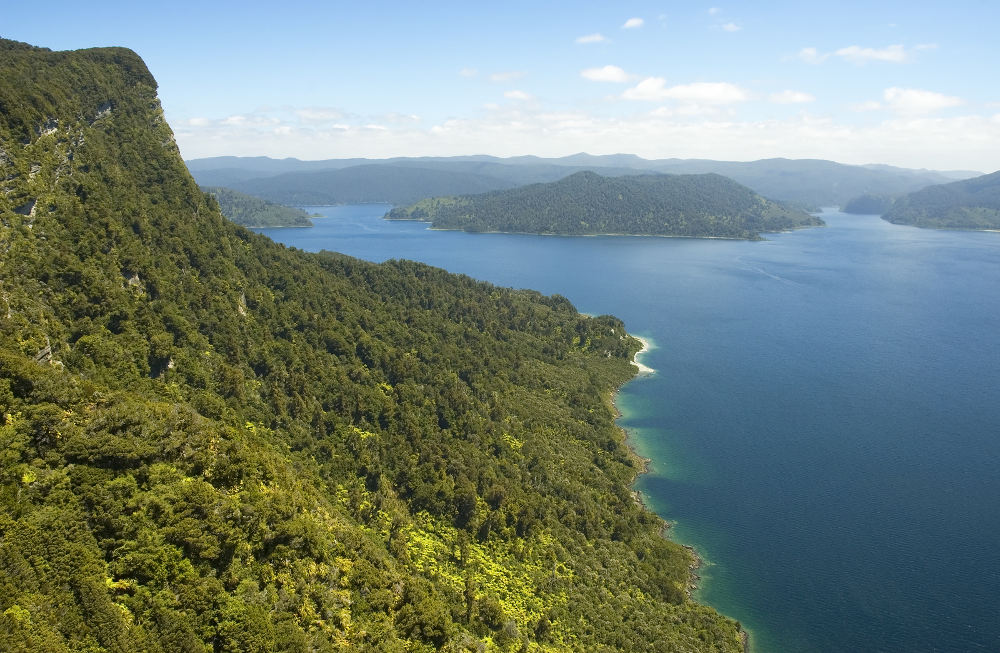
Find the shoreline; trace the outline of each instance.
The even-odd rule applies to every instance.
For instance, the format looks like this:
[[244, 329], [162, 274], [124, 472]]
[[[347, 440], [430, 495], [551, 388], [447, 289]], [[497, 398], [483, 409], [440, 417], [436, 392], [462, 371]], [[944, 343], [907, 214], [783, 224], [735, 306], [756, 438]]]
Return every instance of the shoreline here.
[[[677, 542], [668, 535], [673, 524], [661, 516], [645, 502], [640, 491], [634, 489], [635, 481], [642, 475], [648, 473], [651, 460], [640, 455], [635, 448], [628, 430], [624, 427], [616, 424], [622, 433], [626, 447], [640, 469], [631, 480], [630, 486], [633, 499], [640, 508], [653, 514], [662, 521], [661, 536], [676, 543], [688, 552], [690, 558], [688, 583], [684, 590], [688, 600], [694, 601], [693, 592], [697, 590], [701, 577], [697, 572], [705, 562], [694, 546]], [[628, 334], [643, 345], [632, 357], [631, 364], [638, 368], [637, 373], [613, 390], [610, 397], [612, 407], [617, 420], [625, 416], [617, 404], [617, 396], [625, 385], [639, 378], [656, 374], [656, 370], [640, 362], [638, 357], [656, 347], [651, 341], [633, 334]], [[738, 622], [738, 635], [742, 643], [744, 653], [751, 653], [750, 633]]]

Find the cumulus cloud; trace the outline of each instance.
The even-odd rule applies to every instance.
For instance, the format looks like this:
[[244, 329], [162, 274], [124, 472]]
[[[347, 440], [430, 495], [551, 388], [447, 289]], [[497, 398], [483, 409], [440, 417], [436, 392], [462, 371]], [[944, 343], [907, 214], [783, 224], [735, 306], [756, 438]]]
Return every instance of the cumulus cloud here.
[[[1000, 115], [994, 107], [985, 115], [944, 116], [891, 114], [892, 118], [866, 126], [804, 114], [781, 120], [747, 120], [728, 114], [724, 104], [721, 113], [690, 113], [672, 102], [660, 108], [625, 116], [599, 115], [584, 111], [560, 112], [533, 109], [534, 103], [509, 102], [495, 105], [476, 118], [458, 118], [430, 123], [388, 124], [374, 117], [361, 117], [345, 112], [344, 124], [311, 127], [298, 122], [292, 107], [274, 111], [286, 121], [269, 127], [257, 126], [250, 119], [240, 124], [223, 124], [223, 118], [204, 120], [167, 115], [176, 128], [177, 141], [186, 159], [222, 155], [296, 157], [303, 159], [323, 159], [332, 156], [444, 156], [483, 152], [501, 156], [523, 155], [558, 156], [581, 151], [600, 153], [631, 152], [647, 158], [707, 158], [725, 160], [752, 160], [768, 157], [821, 158], [856, 164], [878, 162], [915, 168], [997, 170], [1000, 147]], [[368, 124], [384, 126], [388, 129], [364, 128]]]
[[684, 101], [693, 103], [714, 105], [727, 104], [743, 101], [748, 97], [745, 91], [736, 85], [725, 82], [698, 82], [668, 87], [664, 78], [658, 77], [648, 77], [623, 93], [622, 98], [632, 100], [657, 101], [668, 99]]
[[608, 38], [600, 33], [594, 33], [578, 37], [575, 42], [579, 44], [592, 44], [597, 43], [608, 42]]
[[710, 15], [716, 15], [722, 12], [721, 8], [716, 7], [712, 7], [708, 9], [709, 16]]
[[581, 76], [592, 81], [625, 83], [634, 77], [619, 67], [612, 65], [607, 65], [599, 68], [591, 68], [581, 71]]
[[724, 31], [729, 32], [734, 32], [741, 31], [742, 27], [733, 22], [729, 22], [722, 25], [721, 27]]
[[791, 90], [784, 90], [784, 91], [773, 93], [769, 95], [769, 100], [774, 103], [783, 104], [793, 104], [814, 102], [816, 98], [811, 94], [803, 92]]
[[512, 90], [504, 93], [504, 97], [510, 99], [523, 101], [532, 99], [531, 95], [521, 90]]
[[301, 121], [308, 123], [319, 123], [333, 121], [341, 119], [343, 115], [341, 111], [329, 108], [304, 108], [295, 110], [295, 113]]
[[839, 49], [833, 54], [855, 64], [863, 64], [872, 61], [877, 61], [897, 63], [902, 63], [906, 61], [910, 58], [911, 54], [907, 52], [903, 46], [899, 44], [879, 48], [862, 47], [854, 45]]
[[883, 98], [887, 106], [898, 113], [906, 115], [922, 115], [948, 108], [959, 106], [965, 102], [960, 98], [926, 90], [895, 87], [884, 89]]
[[475, 68], [465, 67], [460, 70], [459, 73], [460, 76], [470, 78], [478, 76], [478, 72]]
[[524, 77], [526, 74], [522, 71], [506, 71], [502, 72], [494, 73], [490, 75], [490, 80], [493, 82], [503, 82], [510, 81]]
[[623, 29], [630, 29], [642, 27], [644, 23], [644, 18], [634, 17], [628, 19], [622, 26]]
[[866, 112], [879, 110], [883, 108], [882, 104], [877, 101], [867, 101], [851, 105], [851, 109], [855, 111], [862, 112]]
[[807, 63], [816, 64], [822, 63], [832, 57], [836, 57], [856, 65], [862, 65], [873, 62], [894, 63], [906, 63], [912, 61], [915, 57], [916, 52], [936, 49], [936, 44], [921, 44], [908, 49], [901, 44], [894, 44], [880, 48], [864, 47], [856, 45], [847, 46], [828, 53], [822, 53], [813, 47], [802, 48], [797, 54], [797, 58]]
[[827, 54], [821, 54], [815, 47], [804, 47], [796, 54], [797, 58], [807, 63], [814, 64], [819, 64], [826, 60], [830, 56]]

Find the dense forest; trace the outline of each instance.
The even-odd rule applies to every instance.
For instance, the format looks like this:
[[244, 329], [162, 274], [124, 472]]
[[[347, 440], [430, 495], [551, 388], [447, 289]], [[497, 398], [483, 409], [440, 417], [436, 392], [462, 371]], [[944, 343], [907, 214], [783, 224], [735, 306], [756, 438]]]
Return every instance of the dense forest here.
[[212, 196], [218, 204], [220, 210], [225, 217], [240, 225], [248, 227], [308, 227], [312, 226], [309, 214], [303, 210], [278, 204], [224, 187], [201, 187], [203, 191]]
[[531, 185], [510, 190], [463, 196], [430, 198], [409, 206], [394, 208], [386, 218], [430, 221], [435, 228], [483, 232], [514, 232], [575, 235], [596, 234], [628, 234], [755, 239], [762, 233], [823, 224], [821, 220], [806, 213], [766, 199], [730, 179], [713, 174], [697, 175], [647, 175], [605, 178], [592, 172], [580, 172], [553, 183]]
[[180, 157], [156, 96], [156, 83], [137, 54], [118, 47], [56, 53], [7, 40], [0, 45], [0, 651], [741, 651], [739, 625], [686, 597], [691, 559], [686, 550], [661, 536], [662, 521], [638, 505], [628, 487], [640, 467], [614, 423], [610, 392], [634, 374], [631, 358], [639, 345], [616, 318], [581, 316], [565, 298], [501, 288], [411, 262], [367, 263], [332, 253], [310, 254], [286, 248], [224, 219], [215, 201], [199, 190]]
[[882, 217], [890, 222], [898, 224], [907, 224], [922, 227], [952, 229], [1000, 229], [1000, 171], [991, 174], [951, 183], [928, 187], [897, 199], [891, 209]]

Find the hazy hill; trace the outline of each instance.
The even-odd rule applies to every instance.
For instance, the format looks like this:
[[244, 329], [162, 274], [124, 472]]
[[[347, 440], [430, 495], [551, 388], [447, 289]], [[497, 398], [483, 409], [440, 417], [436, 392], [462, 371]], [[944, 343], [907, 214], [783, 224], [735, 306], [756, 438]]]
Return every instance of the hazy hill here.
[[890, 222], [924, 227], [954, 229], [1000, 229], [1000, 171], [990, 174], [952, 183], [928, 187], [897, 199], [891, 208], [883, 217]]
[[881, 215], [887, 212], [892, 206], [894, 201], [894, 197], [879, 195], [865, 194], [852, 199], [843, 205], [840, 209], [845, 213], [852, 214]]
[[492, 177], [465, 171], [450, 171], [403, 165], [363, 165], [334, 170], [288, 173], [275, 176], [230, 183], [232, 188], [282, 204], [297, 205], [320, 205], [375, 202], [399, 204], [412, 202], [430, 195], [472, 193], [511, 187], [517, 184]]
[[577, 235], [592, 234], [634, 234], [700, 237], [757, 238], [761, 232], [776, 231], [805, 226], [822, 225], [822, 220], [766, 199], [729, 179], [718, 175], [649, 175], [618, 177], [603, 177], [591, 172], [580, 172], [559, 181], [476, 195], [434, 198], [389, 211], [388, 219], [413, 219], [429, 221], [435, 228], [486, 231], [541, 233]]
[[309, 214], [300, 209], [277, 204], [224, 187], [202, 187], [202, 190], [210, 195], [216, 200], [223, 215], [237, 224], [248, 227], [308, 227], [312, 226]]
[[0, 496], [0, 651], [466, 651], [489, 650], [742, 651], [736, 624], [685, 598], [690, 559], [685, 549], [660, 537], [661, 521], [638, 506], [628, 488], [639, 466], [614, 424], [608, 394], [635, 371], [629, 360], [638, 346], [615, 317], [583, 317], [563, 298], [503, 289], [408, 261], [376, 265], [329, 253], [313, 255], [284, 248], [225, 219], [185, 168], [156, 98], [156, 82], [136, 54], [118, 47], [54, 53], [0, 40]]
[[[188, 165], [198, 182], [205, 185], [227, 185], [279, 202], [288, 202], [287, 192], [311, 193], [318, 197], [330, 197], [324, 185], [330, 181], [322, 175], [308, 176], [320, 169], [331, 171], [365, 164], [366, 170], [354, 172], [366, 192], [355, 194], [359, 201], [386, 201], [394, 191], [392, 174], [381, 170], [381, 166], [408, 166], [458, 174], [473, 174], [491, 178], [491, 190], [554, 181], [579, 171], [590, 170], [606, 176], [660, 172], [675, 174], [695, 174], [714, 173], [729, 177], [770, 199], [795, 203], [802, 207], [843, 206], [851, 199], [863, 194], [900, 195], [923, 187], [977, 174], [958, 171], [942, 172], [906, 169], [883, 165], [855, 166], [820, 160], [769, 159], [749, 162], [669, 159], [649, 160], [628, 154], [598, 156], [581, 153], [561, 158], [544, 158], [532, 156], [501, 158], [487, 156], [398, 158], [381, 160], [335, 159], [320, 161], [279, 160], [262, 158], [221, 157], [191, 160]], [[406, 185], [411, 197], [407, 201], [444, 194], [464, 194], [488, 190], [481, 187], [449, 192], [433, 192], [413, 181], [412, 177], [399, 182]], [[261, 185], [259, 179], [283, 175], [279, 182]], [[255, 180], [245, 185], [233, 184]]]
[[747, 162], [727, 162], [700, 160], [681, 160], [658, 162], [655, 169], [665, 172], [690, 174], [695, 173], [715, 173], [729, 177], [767, 197], [811, 208], [845, 205], [849, 200], [864, 194], [895, 195], [913, 191], [928, 185], [946, 182], [953, 179], [937, 172], [884, 167], [871, 168], [863, 166], [846, 165], [824, 160], [796, 160], [779, 158]]

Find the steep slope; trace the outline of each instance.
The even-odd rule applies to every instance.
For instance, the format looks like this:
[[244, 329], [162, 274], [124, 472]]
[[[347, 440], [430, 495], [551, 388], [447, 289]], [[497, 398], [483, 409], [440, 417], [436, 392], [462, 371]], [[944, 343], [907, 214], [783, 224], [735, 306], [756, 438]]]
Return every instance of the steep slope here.
[[203, 187], [202, 190], [214, 198], [223, 215], [237, 224], [248, 227], [308, 227], [313, 226], [308, 213], [301, 209], [278, 204], [224, 187]]
[[614, 425], [607, 393], [633, 374], [629, 359], [638, 346], [614, 317], [581, 317], [565, 299], [499, 288], [414, 263], [370, 264], [333, 254], [311, 255], [286, 249], [225, 220], [188, 174], [161, 113], [152, 76], [136, 54], [118, 47], [54, 53], [0, 40], [0, 556], [0, 651], [121, 651], [742, 650], [736, 624], [685, 598], [689, 555], [659, 535], [662, 522], [635, 504], [627, 486], [639, 468]]
[[634, 234], [694, 237], [759, 238], [759, 233], [822, 224], [822, 220], [766, 199], [733, 181], [718, 175], [645, 175], [610, 178], [587, 172], [580, 172], [559, 181], [482, 194], [428, 199], [407, 207], [393, 209], [385, 216], [390, 219], [413, 219], [430, 221], [435, 228], [464, 230], [582, 235], [587, 234]]
[[897, 199], [890, 210], [883, 216], [887, 221], [898, 224], [908, 224], [921, 227], [953, 229], [1000, 229], [1000, 171], [966, 180], [926, 188]]

